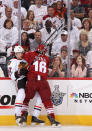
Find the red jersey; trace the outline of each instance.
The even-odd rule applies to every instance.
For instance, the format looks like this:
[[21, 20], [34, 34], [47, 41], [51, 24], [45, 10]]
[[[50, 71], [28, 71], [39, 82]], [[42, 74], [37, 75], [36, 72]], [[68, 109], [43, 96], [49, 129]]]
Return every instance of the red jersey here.
[[[28, 78], [39, 79], [37, 78], [39, 74], [40, 77], [41, 75], [41, 79], [47, 79], [48, 70], [49, 62], [49, 58], [45, 55], [40, 54], [40, 55], [34, 63], [29, 67]], [[24, 54], [24, 58], [28, 63], [29, 66], [38, 55], [38, 53], [36, 51], [32, 52], [31, 51], [29, 52]]]
[[65, 12], [66, 14], [66, 10], [67, 9], [63, 8], [59, 11], [55, 9], [55, 14], [53, 15], [58, 16], [60, 16], [58, 17], [64, 18]]

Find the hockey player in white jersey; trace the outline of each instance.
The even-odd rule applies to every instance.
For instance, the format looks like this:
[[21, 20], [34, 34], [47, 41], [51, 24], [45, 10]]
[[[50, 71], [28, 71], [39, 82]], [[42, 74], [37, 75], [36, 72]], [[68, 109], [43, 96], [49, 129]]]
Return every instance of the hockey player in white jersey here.
[[18, 125], [21, 117], [21, 109], [23, 101], [25, 97], [25, 92], [26, 80], [26, 78], [27, 80], [26, 75], [22, 75], [20, 72], [20, 69], [24, 67], [27, 63], [23, 58], [24, 49], [20, 46], [16, 46], [14, 49], [15, 54], [15, 58], [11, 59], [8, 63], [8, 75], [11, 79], [16, 81], [17, 85], [17, 94], [15, 104], [15, 116], [16, 122]]
[[[8, 63], [8, 75], [12, 80], [16, 81], [17, 85], [17, 94], [15, 104], [15, 114], [16, 124], [20, 126], [21, 125], [26, 124], [27, 120], [28, 112], [27, 113], [25, 107], [22, 106], [25, 96], [25, 91], [27, 78], [26, 76], [27, 72], [24, 73], [22, 69], [24, 68], [27, 63], [23, 58], [24, 50], [21, 46], [15, 46], [14, 50], [15, 56], [15, 58], [11, 59]], [[41, 109], [41, 106], [42, 102], [40, 97], [38, 93], [37, 92], [35, 96], [37, 100], [35, 106], [34, 105], [34, 110], [32, 114], [32, 123], [43, 123], [44, 125], [44, 121], [43, 120], [39, 120], [38, 117], [40, 113]], [[21, 116], [23, 111], [25, 111], [24, 115], [25, 119], [25, 122], [23, 123], [21, 123]]]

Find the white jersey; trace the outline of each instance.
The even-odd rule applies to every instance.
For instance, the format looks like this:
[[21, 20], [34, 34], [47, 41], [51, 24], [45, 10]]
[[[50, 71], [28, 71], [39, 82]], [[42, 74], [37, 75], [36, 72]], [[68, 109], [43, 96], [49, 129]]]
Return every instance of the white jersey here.
[[[8, 74], [9, 78], [13, 79], [11, 80], [16, 80], [15, 74], [15, 72], [19, 72], [21, 68], [23, 68], [25, 65], [26, 64], [28, 63], [24, 60], [25, 59], [19, 60], [15, 58], [14, 58], [12, 59], [8, 62]], [[20, 75], [20, 78], [16, 79], [19, 80], [20, 80], [24, 78], [25, 76], [24, 75]]]

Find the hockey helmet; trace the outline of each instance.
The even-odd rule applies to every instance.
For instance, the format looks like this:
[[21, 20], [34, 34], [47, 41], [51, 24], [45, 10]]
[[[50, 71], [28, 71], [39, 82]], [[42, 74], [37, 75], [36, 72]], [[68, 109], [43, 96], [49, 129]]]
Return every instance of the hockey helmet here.
[[38, 52], [41, 53], [46, 53], [47, 52], [47, 48], [44, 46], [46, 45], [40, 44], [37, 49]]
[[24, 49], [20, 46], [15, 46], [14, 51], [16, 53], [20, 52], [24, 52]]

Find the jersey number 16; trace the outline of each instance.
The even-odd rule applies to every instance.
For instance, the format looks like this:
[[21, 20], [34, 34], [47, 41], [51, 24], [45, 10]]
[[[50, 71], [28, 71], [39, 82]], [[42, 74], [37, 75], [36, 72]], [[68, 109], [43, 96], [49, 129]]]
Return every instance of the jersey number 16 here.
[[46, 63], [43, 61], [40, 62], [40, 64], [38, 61], [34, 62], [33, 66], [34, 64], [35, 66], [35, 71], [40, 71], [38, 72], [46, 73]]

